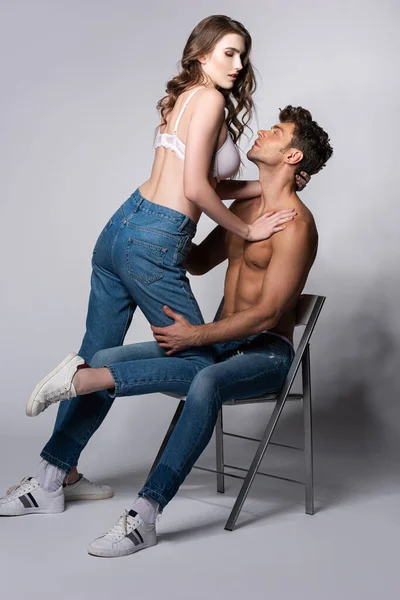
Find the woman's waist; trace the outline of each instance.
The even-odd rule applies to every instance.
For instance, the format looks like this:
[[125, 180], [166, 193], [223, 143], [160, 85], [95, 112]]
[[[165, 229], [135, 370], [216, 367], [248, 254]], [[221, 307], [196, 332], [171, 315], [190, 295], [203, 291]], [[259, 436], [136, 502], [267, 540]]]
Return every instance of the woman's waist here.
[[159, 204], [145, 197], [138, 188], [122, 205], [119, 210], [120, 217], [135, 227], [152, 229], [174, 234], [187, 235], [194, 237], [197, 227], [196, 221], [192, 219], [189, 215], [170, 206]]
[[201, 215], [201, 210], [192, 202], [184, 196], [183, 191], [179, 186], [173, 185], [169, 187], [164, 185], [155, 187], [156, 186], [147, 185], [147, 182], [139, 188], [141, 195], [149, 201], [158, 206], [173, 210], [188, 217], [196, 224], [198, 222]]
[[[183, 162], [178, 159], [173, 155], [168, 157], [170, 162], [166, 158], [162, 166], [154, 163], [151, 177], [139, 187], [140, 192], [144, 198], [160, 206], [166, 207], [186, 215], [197, 224], [202, 212], [196, 205], [185, 196], [183, 182]], [[209, 182], [210, 186], [215, 189], [218, 181], [212, 177], [210, 177]]]

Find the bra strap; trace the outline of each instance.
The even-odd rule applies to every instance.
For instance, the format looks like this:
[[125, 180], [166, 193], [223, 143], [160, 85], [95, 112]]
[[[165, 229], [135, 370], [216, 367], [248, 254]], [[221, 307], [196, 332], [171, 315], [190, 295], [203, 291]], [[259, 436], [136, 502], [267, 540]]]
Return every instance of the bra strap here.
[[176, 121], [175, 127], [173, 132], [175, 136], [177, 133], [179, 124], [182, 116], [189, 102], [196, 93], [198, 91], [203, 88], [198, 87], [189, 96], [185, 102], [180, 112]]

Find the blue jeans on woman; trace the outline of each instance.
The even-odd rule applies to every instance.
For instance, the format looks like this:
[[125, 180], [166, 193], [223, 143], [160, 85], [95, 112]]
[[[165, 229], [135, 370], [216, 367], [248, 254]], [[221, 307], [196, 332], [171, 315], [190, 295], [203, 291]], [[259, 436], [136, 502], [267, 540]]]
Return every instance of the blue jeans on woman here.
[[[93, 252], [91, 286], [86, 325], [86, 332], [79, 353], [89, 365], [95, 353], [103, 349], [122, 345], [137, 305], [153, 326], [168, 326], [172, 321], [164, 313], [163, 306], [167, 304], [194, 324], [204, 323], [201, 313], [190, 287], [183, 264], [189, 252], [192, 239], [196, 231], [196, 224], [184, 214], [148, 201], [136, 190], [107, 223], [97, 241]], [[102, 422], [112, 404], [112, 398], [105, 393], [87, 395], [60, 404], [53, 435], [41, 454], [43, 458], [67, 471], [76, 464], [83, 448]], [[192, 380], [199, 370], [213, 363], [213, 349], [205, 347], [200, 349], [190, 349], [176, 355], [175, 364], [184, 364]], [[134, 393], [146, 393], [146, 383], [141, 382], [141, 391]], [[180, 378], [178, 365], [176, 377]]]
[[[108, 366], [116, 384], [115, 391], [109, 393], [110, 398], [159, 391], [167, 391], [186, 396], [185, 406], [173, 433], [157, 466], [139, 493], [157, 501], [162, 510], [174, 496], [211, 438], [218, 413], [223, 403], [230, 400], [279, 392], [284, 382], [294, 355], [293, 346], [275, 334], [265, 333], [238, 341], [214, 345], [215, 363], [200, 370], [194, 375], [187, 360], [166, 356], [156, 342], [134, 344], [100, 351], [93, 357], [92, 367]], [[59, 447], [59, 453], [66, 453], [67, 449]]]

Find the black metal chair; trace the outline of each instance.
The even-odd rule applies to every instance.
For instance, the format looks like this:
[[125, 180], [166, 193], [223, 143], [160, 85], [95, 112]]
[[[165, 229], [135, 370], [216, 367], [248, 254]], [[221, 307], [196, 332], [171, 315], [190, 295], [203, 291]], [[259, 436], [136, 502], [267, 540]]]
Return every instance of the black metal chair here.
[[[284, 384], [279, 394], [268, 394], [263, 396], [231, 401], [224, 403], [223, 407], [268, 402], [274, 402], [275, 405], [261, 440], [230, 433], [223, 430], [223, 408], [219, 413], [216, 425], [216, 470], [202, 467], [196, 465], [195, 468], [217, 474], [217, 491], [221, 493], [225, 492], [225, 476], [243, 479], [243, 483], [225, 527], [226, 530], [232, 531], [239, 515], [254, 479], [257, 474], [272, 477], [268, 473], [258, 472], [260, 465], [269, 444], [279, 446], [284, 445], [271, 443], [272, 436], [278, 422], [286, 401], [302, 401], [303, 407], [304, 448], [289, 447], [304, 452], [305, 472], [304, 482], [273, 475], [275, 478], [302, 484], [305, 488], [305, 512], [310, 515], [314, 514], [313, 450], [312, 433], [311, 376], [310, 369], [310, 339], [325, 300], [324, 296], [310, 295], [302, 295], [299, 300], [296, 311], [296, 326], [305, 326], [304, 331], [296, 350], [294, 358]], [[259, 442], [258, 447], [251, 464], [248, 470], [225, 464], [224, 460], [223, 435]], [[180, 401], [165, 437], [149, 474], [151, 474], [156, 466], [172, 433], [184, 407], [185, 399], [180, 397]], [[298, 395], [290, 392], [301, 363], [302, 369], [302, 391]], [[245, 476], [235, 475], [225, 472], [225, 468], [248, 472]], [[223, 299], [214, 319], [217, 321], [222, 311]], [[171, 394], [165, 394], [176, 397]]]

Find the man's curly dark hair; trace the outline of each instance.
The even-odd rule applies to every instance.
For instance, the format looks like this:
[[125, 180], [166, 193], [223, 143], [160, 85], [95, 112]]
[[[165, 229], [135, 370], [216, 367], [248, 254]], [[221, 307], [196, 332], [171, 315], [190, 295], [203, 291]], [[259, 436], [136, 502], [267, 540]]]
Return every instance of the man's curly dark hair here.
[[302, 171], [307, 172], [310, 176], [317, 173], [325, 166], [328, 159], [332, 156], [333, 150], [331, 146], [328, 134], [320, 127], [316, 121], [313, 121], [311, 113], [308, 110], [301, 107], [294, 107], [290, 105], [280, 110], [279, 118], [281, 123], [293, 123], [295, 126], [292, 140], [288, 147], [297, 148], [303, 152], [303, 160], [297, 165], [296, 174]]

